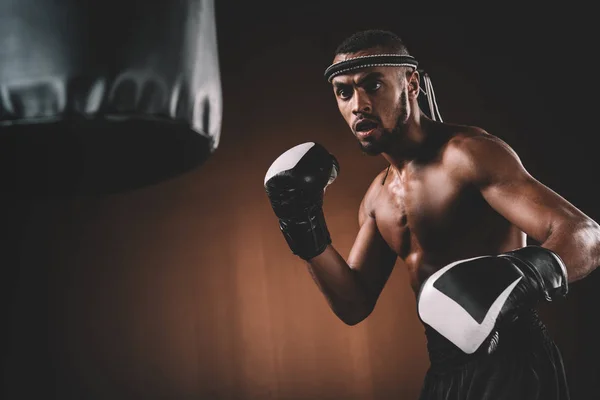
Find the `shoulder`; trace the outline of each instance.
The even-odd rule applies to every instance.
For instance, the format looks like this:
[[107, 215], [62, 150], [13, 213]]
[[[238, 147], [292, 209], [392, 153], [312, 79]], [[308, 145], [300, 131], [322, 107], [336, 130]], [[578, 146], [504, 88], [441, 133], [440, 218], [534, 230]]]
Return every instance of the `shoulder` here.
[[516, 152], [504, 141], [498, 137], [489, 133], [481, 128], [469, 126], [465, 126], [459, 128], [448, 142], [447, 149], [448, 155], [461, 156], [475, 159], [484, 158], [488, 156], [499, 157], [509, 156], [518, 158]]
[[476, 183], [483, 183], [503, 175], [512, 176], [525, 171], [518, 155], [506, 142], [478, 127], [464, 126], [459, 129], [448, 142], [443, 157], [443, 163], [455, 176]]

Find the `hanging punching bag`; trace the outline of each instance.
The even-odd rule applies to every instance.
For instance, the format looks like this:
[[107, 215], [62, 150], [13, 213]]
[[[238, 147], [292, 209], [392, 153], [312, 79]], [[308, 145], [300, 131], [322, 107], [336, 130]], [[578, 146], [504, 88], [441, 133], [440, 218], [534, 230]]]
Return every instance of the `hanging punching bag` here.
[[0, 0], [0, 181], [3, 191], [69, 193], [110, 193], [134, 189], [173, 177], [201, 164], [218, 147], [221, 125], [221, 91], [213, 0], [101, 0]]

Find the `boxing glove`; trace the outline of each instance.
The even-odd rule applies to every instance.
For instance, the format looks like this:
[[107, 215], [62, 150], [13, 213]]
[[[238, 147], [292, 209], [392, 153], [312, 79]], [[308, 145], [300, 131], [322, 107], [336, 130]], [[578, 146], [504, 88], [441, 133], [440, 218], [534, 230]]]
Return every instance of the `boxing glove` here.
[[339, 165], [335, 157], [328, 152], [323, 146], [313, 142], [308, 142], [296, 146], [281, 154], [270, 166], [264, 178], [264, 186], [272, 207], [279, 220], [279, 225], [285, 239], [293, 253], [303, 259], [308, 260], [322, 253], [331, 242], [331, 240], [322, 209], [324, 192], [327, 186], [333, 182], [339, 173]]
[[420, 288], [417, 299], [419, 318], [467, 354], [472, 354], [486, 342], [490, 353], [493, 349], [493, 338], [497, 332], [497, 327], [505, 321], [510, 321], [517, 315], [520, 309], [534, 307], [539, 300], [551, 301], [556, 298], [566, 296], [568, 289], [567, 273], [564, 263], [556, 253], [539, 246], [528, 246], [495, 256], [482, 256], [454, 262], [444, 267], [429, 277]]

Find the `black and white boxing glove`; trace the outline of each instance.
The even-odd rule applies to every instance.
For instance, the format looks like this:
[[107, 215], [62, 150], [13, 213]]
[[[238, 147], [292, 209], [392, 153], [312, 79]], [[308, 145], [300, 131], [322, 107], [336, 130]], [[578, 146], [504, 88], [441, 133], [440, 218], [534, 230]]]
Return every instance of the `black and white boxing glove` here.
[[313, 142], [308, 142], [296, 146], [281, 154], [272, 164], [268, 170], [264, 179], [264, 186], [272, 207], [279, 220], [280, 228], [292, 252], [303, 259], [308, 260], [315, 257], [323, 252], [331, 242], [330, 236], [322, 210], [324, 192], [327, 186], [333, 182], [338, 175], [339, 167], [337, 160], [322, 146]]
[[520, 249], [495, 256], [482, 256], [454, 262], [442, 268], [427, 279], [421, 287], [417, 299], [419, 318], [467, 354], [472, 354], [485, 343], [489, 344], [499, 324], [515, 315], [523, 307], [531, 308], [540, 300], [550, 301], [556, 298], [566, 296], [568, 289], [567, 273], [564, 263], [556, 253], [539, 246], [527, 246]]

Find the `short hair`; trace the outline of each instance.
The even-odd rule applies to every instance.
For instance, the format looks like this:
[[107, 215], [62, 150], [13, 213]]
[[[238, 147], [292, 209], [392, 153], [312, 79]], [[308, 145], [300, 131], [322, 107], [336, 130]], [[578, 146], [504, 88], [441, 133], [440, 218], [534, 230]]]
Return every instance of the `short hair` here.
[[392, 32], [384, 30], [370, 29], [372, 30], [359, 31], [348, 37], [336, 48], [335, 55], [349, 53], [354, 53], [359, 51], [376, 47], [382, 47], [396, 54], [403, 55], [410, 55], [407, 48], [402, 39]]

